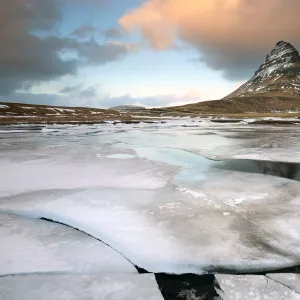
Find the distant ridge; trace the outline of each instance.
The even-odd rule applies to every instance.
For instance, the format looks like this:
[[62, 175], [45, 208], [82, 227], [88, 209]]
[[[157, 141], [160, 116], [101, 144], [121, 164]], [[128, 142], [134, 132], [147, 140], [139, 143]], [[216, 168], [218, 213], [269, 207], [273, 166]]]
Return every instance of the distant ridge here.
[[115, 106], [110, 108], [110, 109], [120, 111], [133, 111], [147, 109], [143, 106], [135, 105], [121, 105], [119, 106]]
[[118, 119], [120, 118], [120, 113], [117, 111], [93, 108], [83, 107], [71, 107], [57, 106], [41, 105], [18, 103], [0, 102], [0, 124], [11, 123], [40, 123], [42, 122], [51, 123], [92, 122], [96, 120], [105, 121], [105, 120]]

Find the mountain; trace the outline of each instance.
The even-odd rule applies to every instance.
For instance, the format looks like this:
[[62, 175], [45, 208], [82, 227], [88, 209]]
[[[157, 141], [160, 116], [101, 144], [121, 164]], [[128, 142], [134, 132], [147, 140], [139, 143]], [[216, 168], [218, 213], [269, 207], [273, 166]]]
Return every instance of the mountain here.
[[239, 97], [244, 97], [258, 95], [264, 96], [263, 95], [273, 96], [282, 95], [296, 97], [300, 97], [300, 56], [298, 51], [289, 43], [281, 41], [276, 44], [274, 49], [268, 54], [265, 63], [261, 65], [252, 78], [235, 91], [223, 99], [229, 99]]
[[259, 113], [294, 112], [300, 112], [300, 56], [298, 51], [289, 43], [281, 41], [276, 44], [274, 49], [267, 55], [265, 63], [261, 65], [252, 78], [232, 93], [220, 100], [208, 101], [172, 108], [173, 112], [201, 114], [216, 114]]

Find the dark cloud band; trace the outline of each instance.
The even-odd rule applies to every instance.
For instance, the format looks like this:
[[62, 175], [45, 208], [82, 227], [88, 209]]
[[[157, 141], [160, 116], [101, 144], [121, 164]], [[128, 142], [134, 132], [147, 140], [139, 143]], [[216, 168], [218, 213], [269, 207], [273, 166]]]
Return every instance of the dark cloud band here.
[[[62, 19], [61, 11], [65, 4], [71, 4], [70, 0], [61, 1], [57, 0], [0, 0], [0, 95], [8, 94], [19, 89], [25, 89], [38, 82], [50, 80], [69, 74], [75, 74], [78, 68], [85, 64], [102, 64], [119, 59], [131, 52], [138, 50], [135, 45], [120, 43], [107, 42], [102, 44], [92, 38], [84, 41], [80, 40], [77, 35], [63, 36], [59, 36], [56, 30]], [[104, 2], [100, 0], [90, 0], [89, 3], [94, 3], [103, 4]], [[92, 26], [85, 28], [90, 30]], [[73, 55], [67, 55], [70, 51]], [[82, 28], [80, 34], [84, 33]], [[84, 0], [75, 0], [79, 2]]]

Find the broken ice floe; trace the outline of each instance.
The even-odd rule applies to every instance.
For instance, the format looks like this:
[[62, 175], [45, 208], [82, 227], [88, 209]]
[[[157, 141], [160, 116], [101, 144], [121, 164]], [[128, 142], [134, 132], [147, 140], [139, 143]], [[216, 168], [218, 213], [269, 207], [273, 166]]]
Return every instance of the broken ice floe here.
[[0, 214], [0, 238], [1, 242], [0, 253], [0, 276], [30, 273], [107, 273], [115, 272], [124, 273], [136, 273], [134, 266], [118, 253], [103, 243], [81, 232], [63, 225], [40, 220], [35, 220], [13, 215]]
[[267, 274], [266, 276], [279, 283], [291, 289], [300, 294], [300, 274], [281, 273], [276, 273], [272, 274]]
[[[204, 154], [211, 158], [231, 159], [234, 155], [255, 153], [259, 158], [283, 161], [299, 161], [299, 154], [293, 156], [299, 149], [298, 128], [268, 127], [256, 127], [244, 124], [228, 125], [207, 125], [182, 127], [183, 123], [193, 125], [191, 120], [183, 120], [169, 124], [137, 126], [126, 125], [58, 126], [48, 127], [59, 131], [54, 133], [25, 133], [20, 136], [2, 134], [0, 167], [0, 208], [2, 212], [9, 212], [36, 218], [46, 218], [75, 227], [105, 242], [136, 265], [152, 272], [191, 273], [215, 272], [219, 270], [233, 270], [241, 272], [276, 269], [299, 264], [300, 260], [299, 243], [300, 239], [299, 224], [300, 187], [299, 182], [255, 173], [269, 173], [263, 169], [267, 167], [247, 161], [217, 162], [203, 158]], [[284, 169], [278, 175], [283, 177]], [[272, 169], [272, 176], [277, 169]]]
[[199, 188], [202, 193], [196, 196], [183, 190], [168, 188], [156, 190], [121, 189], [99, 188], [95, 189], [33, 192], [10, 197], [3, 197], [0, 202], [0, 210], [36, 218], [43, 217], [75, 227], [101, 240], [119, 252], [134, 264], [151, 272], [163, 272], [175, 274], [213, 272], [220, 270], [234, 270], [243, 272], [278, 269], [299, 264], [300, 260], [299, 242], [300, 238], [298, 210], [300, 204], [299, 183], [287, 180], [254, 174], [242, 176], [234, 173], [223, 178], [214, 176], [199, 184]]

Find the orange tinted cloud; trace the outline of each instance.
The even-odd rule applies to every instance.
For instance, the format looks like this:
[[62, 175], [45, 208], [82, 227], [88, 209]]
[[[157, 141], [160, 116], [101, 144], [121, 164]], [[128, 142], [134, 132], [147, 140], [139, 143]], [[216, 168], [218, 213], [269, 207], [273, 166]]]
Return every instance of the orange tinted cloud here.
[[139, 29], [152, 48], [162, 50], [174, 46], [177, 38], [199, 49], [203, 61], [212, 68], [223, 71], [229, 77], [237, 77], [242, 76], [245, 70], [256, 68], [262, 61], [267, 52], [280, 40], [286, 40], [297, 45], [300, 41], [300, 0], [148, 0], [139, 7], [123, 16], [120, 20], [121, 26], [128, 31]]

